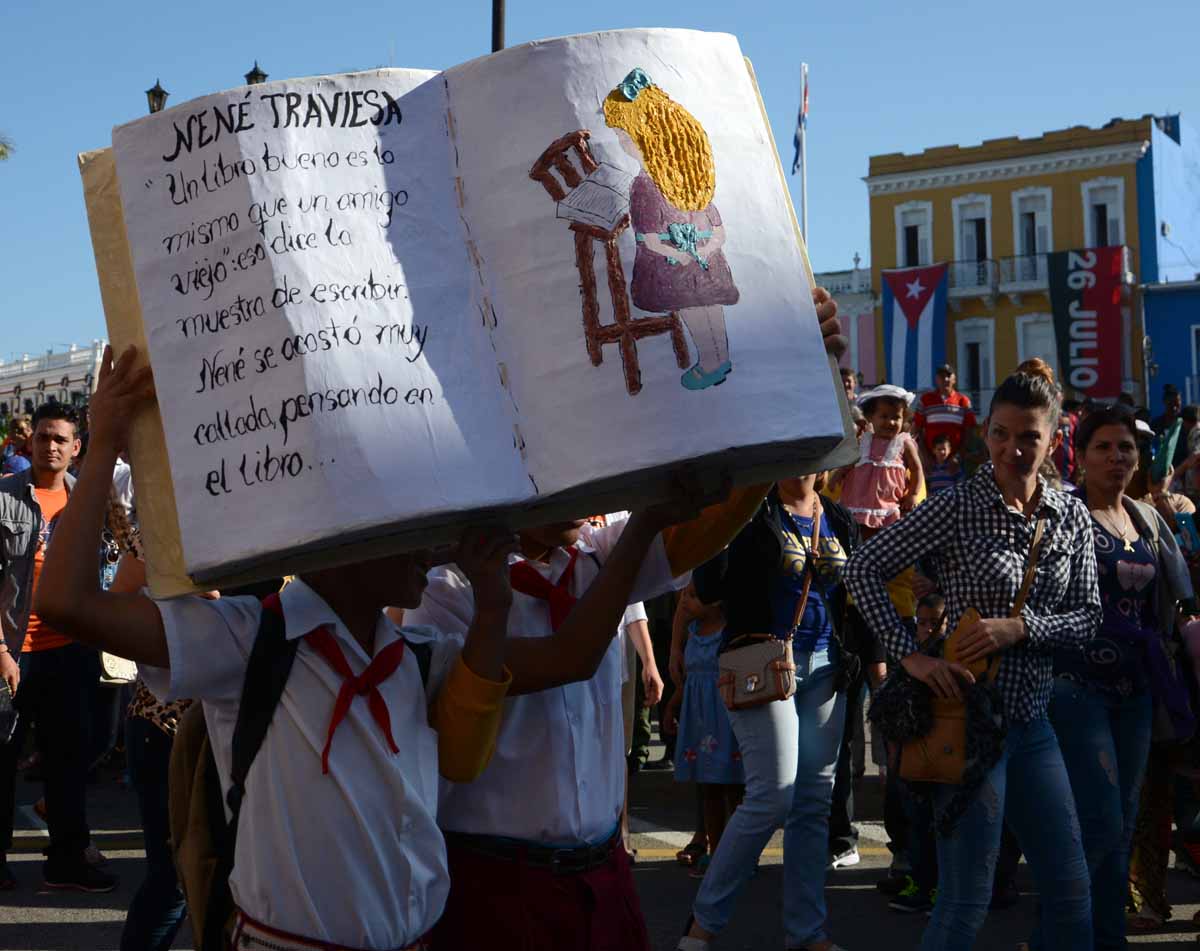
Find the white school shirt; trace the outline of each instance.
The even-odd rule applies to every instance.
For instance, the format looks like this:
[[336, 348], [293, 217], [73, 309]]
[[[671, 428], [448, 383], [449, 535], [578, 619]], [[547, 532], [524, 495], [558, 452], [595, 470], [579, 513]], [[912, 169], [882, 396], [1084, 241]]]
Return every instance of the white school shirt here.
[[648, 622], [648, 616], [642, 602], [638, 601], [631, 604], [627, 607], [621, 622], [620, 633], [622, 665], [622, 683], [627, 682], [636, 670], [636, 661], [637, 655], [635, 649], [630, 646], [628, 629], [631, 624], [641, 621]]
[[[592, 679], [526, 695], [507, 698], [494, 756], [481, 776], [468, 785], [442, 780], [437, 821], [447, 831], [500, 836], [562, 847], [602, 842], [614, 833], [624, 800], [626, 764], [621, 692], [623, 644], [615, 636]], [[473, 593], [468, 581], [453, 565], [432, 570], [420, 607], [406, 613], [406, 620], [446, 630], [462, 629], [473, 613]], [[625, 526], [621, 523], [598, 528], [583, 527], [570, 591], [579, 598], [594, 580]], [[661, 535], [651, 545], [630, 595], [631, 604], [684, 586], [691, 575], [673, 579]], [[514, 591], [508, 622], [508, 637], [545, 637], [552, 634], [547, 602]], [[554, 551], [548, 564], [529, 562], [543, 576], [556, 583], [569, 563], [569, 553], [561, 548]]]
[[[626, 609], [620, 625], [619, 636], [621, 643], [620, 651], [622, 664], [621, 682], [626, 683], [636, 669], [636, 653], [630, 648], [628, 630], [629, 626], [638, 621], [649, 621], [643, 603], [639, 601], [630, 604]], [[627, 520], [632, 515], [630, 511], [620, 511], [612, 513], [607, 513], [604, 517], [606, 525], [610, 526]]]
[[[388, 707], [398, 754], [393, 755], [363, 696], [355, 698], [333, 737], [327, 775], [322, 774], [322, 753], [341, 677], [306, 641], [299, 647], [281, 702], [247, 779], [230, 885], [234, 903], [253, 919], [292, 934], [362, 949], [390, 949], [410, 945], [431, 929], [443, 911], [449, 885], [444, 841], [435, 821], [438, 776], [437, 735], [428, 725], [426, 696], [416, 658], [406, 649], [398, 669], [378, 687]], [[191, 597], [156, 602], [164, 622], [171, 670], [141, 665], [140, 674], [159, 700], [201, 699], [223, 793], [229, 792], [232, 741], [246, 665], [259, 626], [262, 604], [257, 598], [236, 597], [213, 600]], [[371, 660], [325, 601], [299, 579], [280, 592], [287, 639], [301, 637], [323, 624], [331, 627], [353, 673], [361, 674]], [[404, 627], [408, 640], [435, 640], [430, 675], [431, 696], [461, 648], [462, 640]], [[381, 612], [376, 631], [377, 652], [399, 638], [402, 631]]]

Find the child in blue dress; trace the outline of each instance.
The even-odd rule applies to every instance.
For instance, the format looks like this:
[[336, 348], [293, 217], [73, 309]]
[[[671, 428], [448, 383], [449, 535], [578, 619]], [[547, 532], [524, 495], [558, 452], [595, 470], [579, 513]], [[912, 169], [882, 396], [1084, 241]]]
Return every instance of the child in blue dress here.
[[724, 615], [720, 604], [704, 605], [697, 597], [690, 583], [682, 593], [679, 610], [687, 619], [684, 654], [685, 678], [682, 689], [676, 691], [668, 707], [664, 730], [676, 733], [675, 780], [698, 783], [702, 802], [707, 853], [693, 866], [692, 875], [701, 877], [708, 863], [708, 857], [715, 852], [726, 823], [741, 800], [744, 789], [744, 772], [739, 751], [718, 687], [718, 654], [725, 625]]

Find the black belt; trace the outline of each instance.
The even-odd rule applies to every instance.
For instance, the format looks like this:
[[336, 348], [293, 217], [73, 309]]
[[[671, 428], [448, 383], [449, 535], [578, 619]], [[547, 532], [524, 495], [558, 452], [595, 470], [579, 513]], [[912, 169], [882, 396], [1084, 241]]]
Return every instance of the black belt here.
[[604, 843], [567, 848], [555, 848], [527, 841], [485, 835], [451, 832], [444, 832], [447, 845], [456, 847], [497, 860], [524, 864], [532, 867], [547, 869], [557, 875], [575, 875], [587, 873], [606, 864], [610, 859], [619, 841], [619, 831]]

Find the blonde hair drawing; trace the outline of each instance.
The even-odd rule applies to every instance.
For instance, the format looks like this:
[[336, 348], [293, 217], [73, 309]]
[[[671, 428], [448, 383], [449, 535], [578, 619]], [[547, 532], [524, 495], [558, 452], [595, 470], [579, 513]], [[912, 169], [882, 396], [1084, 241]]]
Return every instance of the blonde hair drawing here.
[[638, 69], [625, 81], [610, 93], [602, 104], [606, 122], [610, 127], [625, 131], [641, 151], [646, 172], [667, 201], [676, 208], [686, 211], [702, 211], [712, 202], [715, 189], [715, 166], [710, 141], [700, 122], [685, 108], [674, 101]]

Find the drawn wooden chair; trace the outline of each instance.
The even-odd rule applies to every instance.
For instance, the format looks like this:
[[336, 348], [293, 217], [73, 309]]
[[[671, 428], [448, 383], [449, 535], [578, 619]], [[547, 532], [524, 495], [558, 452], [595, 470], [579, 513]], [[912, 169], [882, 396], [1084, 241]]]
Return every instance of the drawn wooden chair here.
[[[631, 396], [642, 389], [637, 340], [669, 333], [679, 369], [687, 369], [690, 364], [687, 344], [681, 320], [675, 311], [665, 315], [631, 316], [628, 289], [617, 243], [618, 236], [630, 225], [629, 215], [625, 213], [612, 230], [573, 220], [568, 226], [574, 234], [576, 262], [579, 274], [586, 348], [593, 366], [602, 365], [604, 344], [618, 343], [627, 390]], [[599, 167], [588, 146], [589, 130], [577, 130], [558, 139], [545, 150], [530, 170], [530, 178], [540, 183], [555, 202], [560, 202], [590, 174]], [[604, 248], [608, 286], [613, 306], [614, 324], [601, 324], [594, 261], [594, 242], [599, 242]]]

